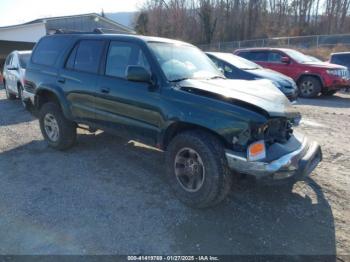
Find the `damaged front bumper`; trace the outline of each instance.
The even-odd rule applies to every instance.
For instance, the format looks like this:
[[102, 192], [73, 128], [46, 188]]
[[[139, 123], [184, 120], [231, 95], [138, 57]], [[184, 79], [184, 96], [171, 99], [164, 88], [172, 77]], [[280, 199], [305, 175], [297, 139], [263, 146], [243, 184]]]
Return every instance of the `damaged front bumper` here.
[[237, 153], [226, 149], [226, 156], [228, 163], [230, 169], [239, 173], [250, 175], [253, 175], [256, 179], [273, 180], [281, 180], [294, 177], [297, 180], [311, 173], [322, 159], [322, 152], [320, 146], [315, 142], [309, 141], [305, 136], [298, 134], [292, 136], [286, 144], [282, 144], [276, 143], [268, 148], [266, 158], [262, 161], [250, 161], [241, 153]]

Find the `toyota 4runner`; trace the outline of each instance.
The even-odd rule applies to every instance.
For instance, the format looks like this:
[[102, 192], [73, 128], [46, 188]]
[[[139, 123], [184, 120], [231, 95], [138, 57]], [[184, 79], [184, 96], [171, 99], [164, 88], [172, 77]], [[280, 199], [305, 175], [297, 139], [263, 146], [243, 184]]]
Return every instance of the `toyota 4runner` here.
[[269, 80], [230, 80], [225, 78], [205, 54], [195, 47], [183, 42], [160, 38], [129, 35], [96, 34], [57, 34], [42, 38], [35, 47], [27, 69], [24, 89], [25, 97], [30, 100], [38, 114], [41, 131], [49, 146], [61, 150], [71, 147], [76, 139], [76, 129], [82, 125], [110, 132], [157, 147], [165, 152], [166, 174], [177, 197], [186, 204], [197, 208], [212, 206], [223, 200], [229, 191], [232, 179], [235, 173], [247, 174], [266, 181], [282, 180], [295, 181], [310, 173], [321, 160], [321, 150], [317, 142], [311, 142], [302, 135], [293, 133], [293, 125], [299, 121], [300, 115], [292, 107], [284, 95]]

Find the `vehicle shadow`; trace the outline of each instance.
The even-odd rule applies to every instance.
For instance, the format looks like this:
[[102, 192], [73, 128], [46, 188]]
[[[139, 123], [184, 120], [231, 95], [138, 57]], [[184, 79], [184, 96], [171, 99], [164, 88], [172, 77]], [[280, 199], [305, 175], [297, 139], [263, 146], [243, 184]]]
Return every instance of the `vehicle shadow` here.
[[2, 110], [2, 112], [0, 112], [0, 126], [5, 126], [17, 124], [25, 122], [29, 122], [35, 120], [35, 117], [28, 113], [28, 111], [24, 108], [19, 100], [9, 100], [0, 98], [0, 106]]
[[[240, 184], [234, 186], [230, 197], [224, 204], [213, 209], [198, 211], [190, 211], [191, 217], [174, 232], [178, 236], [179, 251], [184, 249], [193, 243], [197, 243], [200, 251], [216, 254], [230, 254], [249, 255], [253, 254], [268, 255], [336, 255], [334, 220], [331, 208], [322, 193], [322, 189], [316, 182], [309, 178], [304, 182], [297, 182], [302, 184], [306, 192], [295, 192], [290, 188], [281, 186], [277, 188], [255, 186], [250, 183], [244, 185]], [[195, 252], [195, 247], [192, 247], [192, 252]], [[326, 261], [333, 261], [332, 258]]]
[[[79, 134], [77, 145], [68, 151], [62, 152], [48, 148], [44, 141], [38, 140], [0, 154], [0, 188], [2, 213], [7, 207], [11, 222], [6, 224], [6, 231], [0, 222], [0, 232], [6, 232], [2, 237], [7, 241], [0, 241], [0, 250], [4, 253], [31, 253], [80, 254], [86, 252], [90, 254], [179, 254], [292, 255], [332, 255], [336, 254], [334, 220], [331, 208], [324, 196], [321, 187], [309, 177], [305, 182], [299, 182], [293, 190], [289, 187], [264, 187], [256, 185], [247, 180], [242, 180], [234, 185], [228, 199], [215, 208], [200, 210], [192, 209], [183, 205], [172, 195], [164, 173], [163, 153], [153, 148], [103, 133], [95, 134]], [[26, 224], [16, 222], [20, 219], [25, 219]], [[35, 235], [30, 233], [35, 223]], [[14, 243], [21, 243], [19, 251]], [[35, 170], [29, 175], [27, 170]]]
[[310, 99], [303, 98], [299, 98], [298, 101], [297, 105], [301, 105], [318, 106], [324, 107], [343, 108], [350, 108], [350, 94], [338, 94], [338, 93], [333, 96], [320, 96], [316, 98]]

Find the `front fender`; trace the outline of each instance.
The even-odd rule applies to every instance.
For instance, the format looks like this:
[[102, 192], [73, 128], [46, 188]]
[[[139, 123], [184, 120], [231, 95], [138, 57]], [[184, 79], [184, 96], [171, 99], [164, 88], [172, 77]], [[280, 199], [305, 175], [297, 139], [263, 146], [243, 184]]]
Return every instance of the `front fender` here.
[[266, 122], [267, 118], [263, 115], [257, 112], [250, 110], [239, 105], [228, 102], [188, 93], [178, 92], [172, 92], [172, 95], [167, 96], [167, 110], [166, 115], [167, 117], [166, 126], [162, 129], [165, 130], [175, 123], [184, 123], [207, 129], [223, 138], [228, 144], [231, 144], [233, 137], [237, 137], [242, 132], [250, 128], [251, 124], [261, 124]]

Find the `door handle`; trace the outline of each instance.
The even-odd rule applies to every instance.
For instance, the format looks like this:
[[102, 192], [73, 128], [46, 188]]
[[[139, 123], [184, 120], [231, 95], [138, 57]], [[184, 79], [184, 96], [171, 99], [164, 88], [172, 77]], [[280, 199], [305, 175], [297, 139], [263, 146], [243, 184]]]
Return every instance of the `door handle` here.
[[56, 81], [59, 83], [64, 84], [66, 80], [64, 79], [66, 78], [60, 78]]
[[110, 92], [110, 88], [104, 87], [102, 87], [101, 90], [102, 93], [104, 93], [108, 94]]

